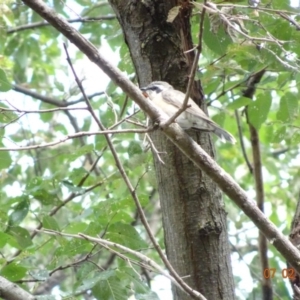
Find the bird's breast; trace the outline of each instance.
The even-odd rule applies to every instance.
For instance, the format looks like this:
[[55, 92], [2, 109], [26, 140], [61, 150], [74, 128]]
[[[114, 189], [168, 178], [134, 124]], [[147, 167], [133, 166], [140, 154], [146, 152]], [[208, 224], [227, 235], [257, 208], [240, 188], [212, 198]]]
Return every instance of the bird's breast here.
[[178, 108], [171, 104], [163, 100], [161, 95], [157, 95], [153, 100], [153, 103], [162, 110], [169, 116], [171, 117], [172, 116], [178, 111]]

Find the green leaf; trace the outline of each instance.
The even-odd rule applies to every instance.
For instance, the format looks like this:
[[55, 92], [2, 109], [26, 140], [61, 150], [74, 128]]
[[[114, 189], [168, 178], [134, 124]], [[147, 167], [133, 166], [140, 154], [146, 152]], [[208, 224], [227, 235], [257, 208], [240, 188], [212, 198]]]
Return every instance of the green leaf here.
[[[88, 173], [86, 169], [82, 167], [78, 168], [75, 168], [70, 172], [69, 179], [71, 182], [64, 180], [66, 181], [62, 181], [65, 186], [66, 186], [72, 191], [73, 188], [77, 188], [78, 190], [76, 191], [80, 192], [80, 191], [79, 187], [73, 185], [75, 184], [73, 183], [77, 184], [80, 182], [83, 177], [87, 175], [87, 173]], [[83, 187], [82, 189], [81, 187], [81, 192], [84, 191]], [[75, 190], [74, 192], [76, 192]]]
[[99, 299], [104, 300], [108, 300], [112, 299], [117, 300], [127, 300], [129, 297], [129, 288], [123, 286], [125, 284], [116, 277], [111, 277], [106, 280], [101, 281], [96, 285], [92, 288], [93, 295]]
[[[136, 219], [136, 207], [103, 135], [70, 139], [50, 147], [19, 151], [0, 152], [0, 246], [1, 252], [0, 263], [4, 266], [17, 250], [23, 250], [11, 263], [28, 269], [23, 278], [46, 280], [49, 272], [57, 268], [65, 268], [66, 279], [57, 283], [58, 297], [69, 299], [82, 298], [87, 290], [90, 297], [103, 300], [127, 300], [133, 298], [140, 300], [159, 300], [141, 277], [141, 267], [116, 257], [112, 262], [112, 253], [99, 245], [58, 235], [37, 234], [31, 244], [28, 233], [18, 227], [30, 230], [41, 222], [44, 228], [76, 234], [80, 232], [93, 236], [101, 235], [143, 253], [159, 262], [157, 252], [145, 240], [145, 229]], [[240, 110], [240, 128], [244, 137], [244, 157], [239, 145], [218, 144], [217, 159], [219, 164], [238, 181], [242, 188], [250, 192], [254, 190], [253, 179], [245, 163], [245, 156], [251, 157], [252, 149], [248, 139], [249, 133], [243, 108], [249, 106], [250, 118], [260, 129], [261, 156], [264, 166], [267, 215], [285, 235], [289, 234], [287, 224], [291, 224], [298, 191], [300, 172], [298, 163], [300, 136], [299, 109], [295, 99], [299, 98], [299, 76], [300, 35], [295, 26], [275, 11], [284, 10], [299, 24], [300, 17], [289, 1], [275, 0], [262, 2], [262, 7], [270, 2], [269, 12], [257, 10], [259, 17], [254, 15], [254, 9], [239, 6], [224, 12], [228, 7], [217, 6], [236, 28], [243, 30], [250, 38], [234, 33], [217, 13], [213, 19], [211, 10], [206, 10], [206, 18], [202, 29], [204, 36], [197, 74], [208, 102], [222, 96], [212, 117], [218, 124], [231, 133], [238, 133], [233, 110]], [[5, 90], [14, 82], [29, 90], [61, 102], [77, 100], [82, 96], [74, 82], [61, 42], [70, 42], [51, 26], [6, 33], [11, 29], [42, 21], [42, 17], [25, 6], [21, 6], [10, 0], [0, 0], [0, 30], [0, 67], [5, 73]], [[12, 92], [4, 95], [0, 100], [0, 135], [6, 148], [16, 145], [38, 145], [52, 142], [76, 132], [98, 130], [88, 111], [77, 110], [84, 102], [49, 113], [22, 113], [23, 109], [53, 109], [53, 105], [20, 93]], [[151, 151], [144, 152], [143, 135], [124, 133], [111, 135], [118, 156], [149, 218], [161, 223], [157, 191], [157, 179]], [[120, 119], [120, 111], [126, 100], [126, 107], [122, 117], [129, 116], [137, 106], [112, 82], [101, 97], [98, 92], [104, 92], [106, 79], [99, 73], [92, 73], [81, 51], [74, 46], [70, 54], [79, 78], [88, 77], [83, 83], [89, 95], [95, 93], [90, 104], [106, 127]], [[135, 49], [128, 50], [118, 20], [107, 20], [73, 23], [104, 55], [122, 70], [135, 84], [143, 79], [135, 76], [135, 69], [144, 68], [133, 63]], [[252, 234], [253, 226], [243, 213], [225, 196], [230, 232], [234, 246], [242, 250], [242, 255], [254, 257], [251, 269], [259, 268], [259, 258], [253, 246], [257, 244], [257, 237]], [[142, 52], [147, 56], [148, 47], [156, 43], [167, 55], [181, 48], [176, 39], [168, 40], [170, 27], [165, 27], [163, 37], [150, 23], [144, 22], [144, 29], [148, 35], [143, 39]], [[108, 1], [78, 0], [76, 4], [76, 15], [84, 17], [109, 16], [113, 11]], [[191, 51], [183, 59], [167, 59], [164, 70], [154, 69], [155, 80], [160, 77], [178, 82], [189, 78], [175, 78], [174, 70], [186, 71]], [[282, 278], [280, 270], [284, 262], [272, 245], [270, 266], [278, 269], [273, 284], [277, 295], [283, 299], [292, 297], [287, 290], [288, 284]], [[259, 283], [250, 290], [242, 290], [244, 272], [253, 275], [244, 264], [241, 274], [235, 269], [236, 289], [242, 299], [261, 299]], [[198, 44], [203, 1], [190, 2], [194, 4], [190, 33], [194, 46]], [[265, 67], [267, 71], [256, 86], [253, 100], [241, 97], [248, 81]], [[46, 1], [68, 20], [74, 18], [72, 11], [60, 0]], [[15, 211], [23, 193], [30, 199], [30, 212]], [[139, 27], [139, 19], [153, 11], [133, 9]], [[275, 36], [285, 43], [262, 43], [257, 39], [271, 38]], [[157, 230], [155, 237], [164, 249], [164, 230]], [[131, 119], [137, 122], [145, 122], [145, 115], [141, 111]], [[125, 122], [119, 125], [119, 129], [136, 128], [136, 125]], [[22, 287], [26, 289], [36, 289], [31, 283], [23, 282]], [[91, 164], [100, 155], [100, 160], [90, 173]], [[166, 21], [166, 15], [157, 15], [158, 21]], [[15, 107], [21, 111], [9, 112], [3, 109]], [[272, 98], [272, 108], [262, 106]], [[53, 300], [56, 296], [35, 296]], [[195, 185], [194, 190], [201, 193], [201, 186]], [[76, 186], [87, 177], [81, 189]], [[16, 225], [8, 227], [10, 217]], [[152, 55], [162, 56], [154, 48]], [[99, 81], [91, 85], [90, 77]], [[130, 259], [133, 255], [122, 253]], [[165, 150], [157, 145], [159, 152]], [[102, 272], [103, 265], [109, 268]], [[83, 294], [76, 294], [77, 288]], [[72, 192], [78, 194], [73, 199]]]
[[10, 90], [11, 89], [11, 85], [7, 78], [5, 73], [3, 69], [0, 68], [0, 91], [2, 92], [6, 92]]
[[57, 195], [60, 190], [58, 186], [56, 186], [54, 181], [51, 179], [47, 179], [40, 177], [35, 177], [30, 181], [28, 182], [26, 188], [26, 192], [27, 194], [32, 196], [36, 199], [38, 200], [45, 205], [52, 205], [56, 203], [57, 201]]
[[224, 29], [221, 25], [215, 34], [211, 32], [211, 27], [209, 18], [205, 14], [204, 27], [203, 38], [205, 43], [214, 53], [218, 55], [222, 55], [226, 53], [227, 49], [227, 48], [232, 42], [232, 41], [228, 34], [225, 33]]
[[78, 254], [83, 253], [90, 250], [91, 249], [93, 245], [89, 242], [85, 240], [81, 239], [73, 239], [69, 241], [66, 241], [63, 246], [59, 248], [59, 251], [57, 251], [57, 255], [65, 255], [70, 258], [71, 257]]
[[[110, 224], [118, 222], [124, 222], [129, 223], [133, 221], [133, 218], [130, 212], [134, 206], [133, 200], [128, 198], [122, 198], [121, 200], [115, 197], [113, 197], [117, 199], [110, 199], [106, 201], [102, 201], [94, 207], [94, 212], [97, 223], [102, 224], [100, 225], [105, 226], [109, 223]], [[110, 188], [114, 189], [115, 185]]]
[[280, 126], [279, 128], [274, 131], [273, 132], [273, 137], [272, 142], [274, 143], [278, 143], [285, 139], [286, 135], [286, 133], [287, 127], [285, 126]]
[[119, 223], [115, 223], [111, 225], [110, 225], [106, 235], [105, 237], [109, 240], [123, 245], [132, 249], [140, 249], [148, 247], [148, 245], [141, 237], [133, 226], [127, 224]]
[[128, 152], [129, 156], [131, 156], [142, 153], [143, 151], [141, 146], [141, 142], [140, 141], [132, 140], [132, 142], [131, 140], [128, 148]]
[[[5, 128], [1, 126], [2, 124], [5, 125], [8, 123], [12, 122], [13, 120], [17, 119], [18, 115], [15, 113], [11, 111], [6, 111], [3, 109], [10, 109], [12, 108], [6, 105], [2, 102], [1, 101], [0, 112], [0, 127], [3, 131], [4, 129]], [[3, 146], [2, 142], [0, 146], [3, 147]]]
[[88, 290], [92, 288], [101, 281], [106, 281], [110, 278], [115, 275], [115, 271], [114, 270], [110, 270], [108, 271], [102, 271], [95, 276], [91, 277], [93, 278], [88, 278], [84, 280], [83, 281], [81, 285], [76, 289], [76, 293], [80, 293], [80, 292]]
[[67, 161], [73, 161], [82, 156], [93, 151], [94, 149], [94, 145], [92, 144], [88, 144], [74, 150], [72, 151], [74, 152], [67, 155], [66, 154], [66, 158], [69, 160]]
[[44, 216], [42, 223], [44, 228], [47, 229], [53, 230], [56, 231], [61, 231], [59, 225], [53, 217], [49, 216]]
[[226, 116], [224, 112], [221, 112], [217, 114], [212, 117], [212, 118], [218, 125], [222, 127], [223, 124], [226, 118]]
[[85, 222], [80, 222], [76, 220], [76, 222], [72, 222], [68, 227], [64, 228], [64, 233], [68, 233], [75, 234], [79, 233], [79, 232], [88, 234], [89, 235], [97, 235], [100, 231], [101, 233], [101, 227], [100, 229], [98, 225], [98, 231], [93, 231], [93, 233], [87, 231], [88, 227], [92, 224], [87, 225]]
[[26, 275], [27, 269], [13, 262], [9, 264], [5, 266], [4, 266], [0, 272], [1, 276], [5, 277], [8, 280], [12, 281], [16, 281], [21, 279]]
[[294, 119], [298, 117], [298, 99], [296, 95], [290, 92], [289, 92], [280, 98], [280, 106], [277, 115], [277, 119], [284, 122], [290, 122]]
[[292, 137], [293, 144], [299, 145], [300, 143], [300, 131], [296, 131], [296, 133], [295, 131]]
[[45, 281], [46, 280], [49, 278], [49, 274], [48, 270], [38, 270], [36, 271], [32, 271], [30, 272], [30, 276], [31, 276], [35, 279], [40, 281], [43, 280]]
[[28, 197], [24, 196], [18, 198], [16, 198], [20, 200], [17, 205], [13, 208], [13, 212], [10, 214], [9, 219], [9, 226], [15, 226], [20, 224], [24, 219], [27, 215], [29, 210], [29, 205], [30, 203]]
[[260, 126], [266, 121], [269, 111], [271, 107], [272, 101], [270, 94], [261, 95], [261, 94], [257, 97], [256, 101], [254, 101], [250, 104], [248, 106], [247, 111], [248, 109], [249, 120], [252, 125], [258, 130], [259, 130]]
[[245, 97], [242, 96], [240, 97], [227, 105], [227, 109], [235, 109], [233, 110], [249, 105], [251, 102], [252, 104], [252, 99]]
[[141, 280], [141, 277], [137, 275], [137, 270], [132, 269], [134, 268], [129, 268], [128, 266], [124, 266], [123, 268], [122, 266], [122, 271], [120, 270], [117, 271], [117, 276], [123, 281], [128, 281], [128, 286], [129, 284], [134, 286], [134, 289], [137, 293], [144, 294], [148, 293], [150, 291], [149, 287], [145, 284], [145, 282]]
[[28, 60], [29, 56], [28, 49], [29, 51], [27, 43], [24, 43], [24, 42], [19, 46], [21, 47], [17, 48], [15, 55], [16, 62], [20, 70], [25, 70]]
[[64, 186], [68, 188], [68, 190], [72, 192], [72, 193], [76, 193], [81, 194], [79, 193], [84, 193], [85, 189], [81, 187], [75, 186], [72, 182], [65, 180], [63, 180], [62, 183]]
[[11, 236], [3, 232], [0, 232], [0, 248], [3, 248], [11, 238]]
[[[7, 151], [8, 152], [2, 151], [0, 151], [0, 170], [4, 169], [9, 168], [12, 162], [12, 160], [9, 152]], [[0, 147], [2, 145], [1, 141], [0, 143]]]
[[21, 249], [25, 249], [31, 246], [32, 245], [32, 241], [29, 232], [25, 229], [24, 228], [17, 226], [13, 226], [15, 227], [10, 227], [7, 233], [15, 238], [18, 243], [18, 244]]

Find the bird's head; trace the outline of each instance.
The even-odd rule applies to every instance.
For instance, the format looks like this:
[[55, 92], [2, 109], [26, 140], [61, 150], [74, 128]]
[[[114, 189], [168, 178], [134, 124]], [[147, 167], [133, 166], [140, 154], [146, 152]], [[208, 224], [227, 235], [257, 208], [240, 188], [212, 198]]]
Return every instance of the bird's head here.
[[151, 83], [148, 86], [140, 88], [145, 96], [150, 98], [151, 100], [156, 97], [156, 95], [167, 89], [173, 89], [173, 87], [169, 84], [167, 82], [161, 81], [155, 81]]

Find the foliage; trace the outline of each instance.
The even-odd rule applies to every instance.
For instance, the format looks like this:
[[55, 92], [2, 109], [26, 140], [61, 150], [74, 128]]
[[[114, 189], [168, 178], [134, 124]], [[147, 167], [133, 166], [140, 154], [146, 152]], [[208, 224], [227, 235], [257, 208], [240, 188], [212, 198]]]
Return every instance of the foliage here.
[[[1, 135], [0, 168], [1, 172], [0, 213], [1, 276], [21, 284], [31, 292], [39, 291], [39, 284], [55, 274], [60, 274], [57, 291], [62, 298], [84, 299], [84, 295], [91, 294], [97, 299], [128, 299], [133, 295], [138, 299], [159, 299], [146, 282], [155, 276], [145, 266], [128, 254], [121, 259], [103, 247], [86, 240], [51, 235], [34, 229], [44, 229], [71, 234], [83, 233], [92, 236], [99, 236], [143, 253], [156, 262], [161, 263], [148, 238], [138, 217], [135, 205], [103, 135], [84, 135], [74, 138], [69, 137], [76, 132], [95, 132], [98, 128], [85, 107], [85, 103], [67, 63], [62, 45], [65, 39], [50, 26], [35, 26], [34, 30], [20, 27], [44, 20], [20, 2], [7, 2], [1, 5], [1, 33], [6, 39], [0, 39], [0, 129]], [[300, 137], [298, 74], [300, 33], [295, 28], [300, 15], [284, 1], [272, 1], [272, 7], [262, 5], [255, 15], [253, 8], [237, 4], [230, 12], [232, 25], [253, 39], [236, 32], [212, 9], [205, 18], [203, 34], [203, 48], [198, 76], [202, 82], [210, 112], [216, 122], [238, 137], [238, 129], [234, 110], [238, 112], [246, 155], [251, 160], [252, 154], [249, 139], [249, 131], [244, 112], [246, 106], [250, 121], [259, 132], [263, 164], [266, 213], [272, 222], [288, 235], [299, 192], [298, 146]], [[133, 132], [111, 134], [111, 139], [118, 155], [149, 219], [158, 242], [163, 246], [163, 238], [151, 154], [145, 145], [144, 136]], [[67, 46], [78, 75], [84, 67], [82, 78], [89, 96], [96, 115], [107, 129], [127, 117], [136, 124], [124, 121], [116, 128], [132, 130], [145, 124], [145, 116], [124, 94], [111, 83], [106, 87], [107, 78], [95, 71], [76, 49]], [[261, 279], [257, 249], [257, 232], [247, 218], [227, 199], [228, 222], [237, 292], [241, 300], [261, 293], [257, 288]], [[120, 68], [134, 79], [134, 72], [117, 20], [113, 18], [73, 24], [97, 47], [102, 47], [110, 56], [121, 55]], [[235, 147], [216, 141], [219, 164], [236, 179], [251, 196], [255, 195], [253, 177], [250, 173], [239, 145]], [[68, 20], [78, 16], [86, 17], [113, 16], [113, 12], [106, 2], [78, 0], [74, 1], [46, 1]], [[285, 263], [275, 250], [270, 246], [270, 265], [277, 270], [275, 277], [275, 293], [283, 299], [289, 299], [289, 283], [282, 278], [281, 270], [285, 267]], [[253, 101], [242, 95], [249, 77], [265, 67], [267, 71], [257, 87]], [[197, 5], [191, 21], [195, 42], [199, 32], [199, 17], [202, 7]], [[21, 280], [31, 279], [35, 282], [27, 285]], [[278, 14], [279, 10], [284, 11], [285, 18]], [[33, 146], [28, 151], [19, 148]]]

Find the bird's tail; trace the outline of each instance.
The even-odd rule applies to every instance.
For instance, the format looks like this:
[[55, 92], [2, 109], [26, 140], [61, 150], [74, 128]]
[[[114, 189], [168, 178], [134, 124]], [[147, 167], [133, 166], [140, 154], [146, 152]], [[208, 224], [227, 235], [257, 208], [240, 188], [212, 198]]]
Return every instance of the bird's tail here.
[[217, 126], [216, 125], [213, 131], [223, 142], [226, 142], [227, 141], [233, 144], [237, 143], [236, 142], [236, 139], [228, 132]]

